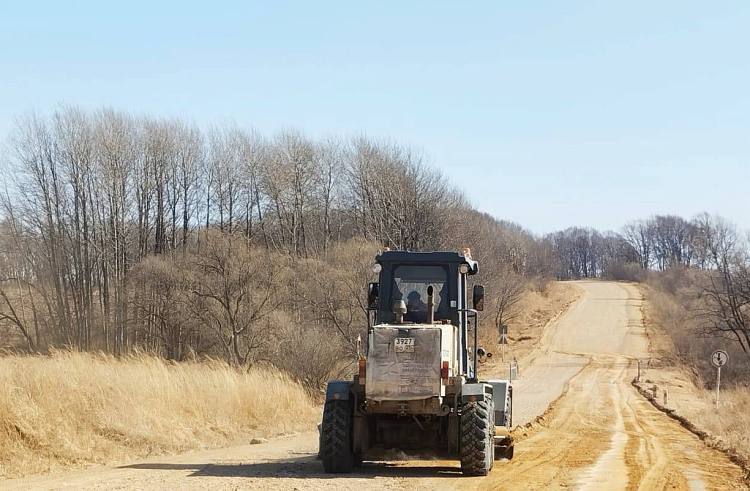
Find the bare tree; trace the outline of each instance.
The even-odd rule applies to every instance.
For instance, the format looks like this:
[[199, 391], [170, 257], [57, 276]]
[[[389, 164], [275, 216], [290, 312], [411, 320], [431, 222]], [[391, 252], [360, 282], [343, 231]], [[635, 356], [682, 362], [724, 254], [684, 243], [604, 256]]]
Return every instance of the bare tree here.
[[99, 282], [106, 342], [108, 347], [110, 340], [110, 326], [112, 326], [112, 348], [116, 354], [124, 353], [128, 348], [127, 276], [131, 260], [130, 249], [133, 244], [131, 233], [132, 228], [128, 226], [132, 201], [132, 176], [140, 157], [133, 121], [130, 117], [110, 111], [103, 111], [97, 114], [95, 121], [95, 130], [97, 134], [96, 157], [97, 166], [95, 171], [97, 178], [96, 187], [99, 191], [96, 200], [100, 247], [103, 257], [101, 264]]
[[696, 308], [703, 321], [703, 326], [707, 335], [725, 337], [737, 342], [743, 351], [750, 356], [750, 259], [746, 248], [741, 247], [736, 231], [722, 219], [713, 219], [704, 215], [697, 220], [700, 238], [708, 255], [711, 268], [707, 270], [702, 287], [698, 294], [701, 301]]
[[627, 224], [624, 228], [624, 237], [633, 248], [637, 252], [641, 268], [645, 270], [649, 268], [651, 264], [654, 238], [653, 226], [650, 221], [643, 220], [639, 220]]
[[248, 250], [244, 241], [234, 236], [209, 232], [199, 253], [190, 255], [188, 259], [190, 267], [189, 290], [194, 299], [190, 303], [193, 314], [212, 330], [223, 349], [227, 359], [239, 367], [253, 361], [253, 356], [270, 338], [259, 327], [264, 319], [279, 308], [283, 301], [284, 282], [283, 277], [286, 273], [286, 267], [283, 260], [267, 250]]
[[294, 292], [312, 312], [315, 324], [320, 324], [327, 335], [337, 339], [350, 355], [356, 354], [358, 337], [366, 337], [367, 316], [367, 308], [364, 285], [372, 279], [371, 265], [377, 248], [371, 243], [360, 239], [352, 239], [348, 241], [335, 244], [328, 252], [325, 259], [311, 259], [300, 265], [298, 282]]
[[495, 328], [499, 330], [504, 326], [506, 326], [514, 321], [517, 317], [519, 313], [518, 307], [521, 300], [526, 289], [526, 280], [518, 274], [511, 271], [506, 271], [492, 282], [493, 288], [491, 292], [493, 301], [491, 302]]
[[174, 159], [176, 167], [175, 172], [172, 206], [172, 224], [173, 231], [172, 248], [176, 248], [177, 220], [181, 218], [180, 245], [184, 251], [187, 245], [192, 225], [199, 207], [200, 178], [204, 163], [203, 137], [198, 129], [177, 123], [175, 128], [176, 134], [176, 154]]

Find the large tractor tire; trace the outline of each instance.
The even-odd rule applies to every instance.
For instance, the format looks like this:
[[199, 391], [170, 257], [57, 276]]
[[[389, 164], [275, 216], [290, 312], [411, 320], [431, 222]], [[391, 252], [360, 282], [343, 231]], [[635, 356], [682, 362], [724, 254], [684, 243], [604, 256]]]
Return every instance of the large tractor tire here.
[[326, 473], [350, 473], [355, 463], [355, 457], [352, 451], [352, 421], [353, 413], [351, 401], [347, 400], [332, 400], [325, 403], [321, 429], [319, 453]]
[[464, 475], [473, 476], [484, 476], [488, 474], [494, 463], [494, 408], [492, 399], [485, 401], [467, 403], [462, 407], [460, 437], [460, 452], [461, 468]]

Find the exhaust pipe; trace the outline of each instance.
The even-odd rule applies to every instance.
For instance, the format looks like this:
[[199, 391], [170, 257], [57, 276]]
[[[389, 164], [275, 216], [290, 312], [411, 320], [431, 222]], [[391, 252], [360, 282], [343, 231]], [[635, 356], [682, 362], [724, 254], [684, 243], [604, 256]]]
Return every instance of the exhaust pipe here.
[[407, 312], [406, 303], [402, 300], [395, 300], [393, 307], [393, 311], [395, 318], [395, 324], [404, 324], [404, 316]]
[[430, 285], [427, 289], [427, 298], [428, 324], [434, 324], [434, 288]]

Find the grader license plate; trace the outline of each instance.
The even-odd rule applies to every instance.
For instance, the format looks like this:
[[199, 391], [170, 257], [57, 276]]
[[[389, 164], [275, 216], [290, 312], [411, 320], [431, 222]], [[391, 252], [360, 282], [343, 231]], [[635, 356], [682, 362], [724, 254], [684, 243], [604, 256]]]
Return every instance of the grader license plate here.
[[395, 352], [414, 352], [414, 338], [395, 338]]

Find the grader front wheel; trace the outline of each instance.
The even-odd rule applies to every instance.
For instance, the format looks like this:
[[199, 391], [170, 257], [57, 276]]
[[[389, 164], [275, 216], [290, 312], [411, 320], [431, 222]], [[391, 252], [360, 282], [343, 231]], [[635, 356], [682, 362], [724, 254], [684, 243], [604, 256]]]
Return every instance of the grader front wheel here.
[[352, 450], [352, 406], [350, 400], [331, 400], [325, 403], [321, 429], [319, 453], [326, 473], [350, 473], [357, 462]]

